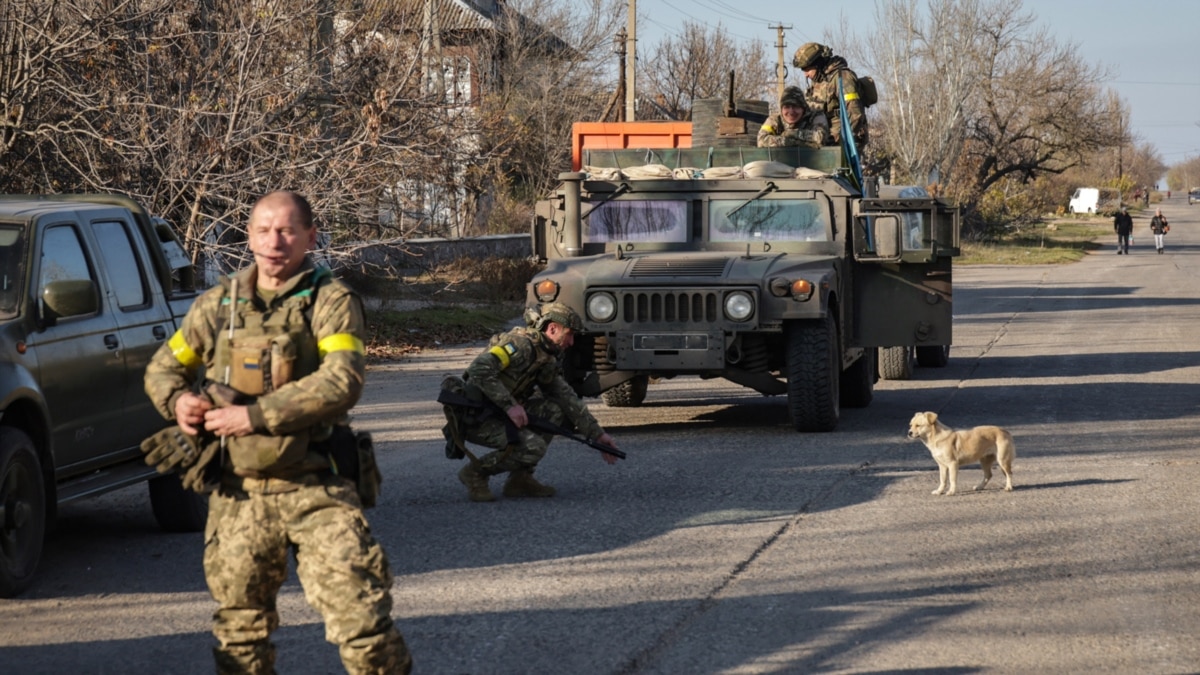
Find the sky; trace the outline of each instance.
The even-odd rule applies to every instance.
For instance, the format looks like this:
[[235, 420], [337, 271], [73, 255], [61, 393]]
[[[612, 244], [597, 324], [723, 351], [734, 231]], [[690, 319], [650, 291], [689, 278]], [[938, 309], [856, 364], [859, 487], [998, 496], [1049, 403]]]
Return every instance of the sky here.
[[[1134, 137], [1155, 147], [1164, 163], [1170, 166], [1200, 155], [1200, 0], [1025, 0], [1023, 6], [1062, 43], [1075, 43], [1082, 58], [1091, 64], [1107, 66], [1113, 76], [1107, 82], [1125, 101], [1130, 110]], [[799, 45], [809, 41], [822, 41], [826, 32], [836, 33], [844, 14], [856, 32], [865, 32], [874, 26], [875, 0], [831, 0], [802, 2], [773, 0], [636, 0], [639, 56], [646, 54], [666, 36], [678, 36], [686, 19], [714, 28], [719, 24], [737, 41], [761, 40], [767, 44], [773, 56], [777, 32], [768, 26], [780, 24], [792, 26], [785, 34], [787, 60]], [[859, 68], [858, 75], [870, 75]]]

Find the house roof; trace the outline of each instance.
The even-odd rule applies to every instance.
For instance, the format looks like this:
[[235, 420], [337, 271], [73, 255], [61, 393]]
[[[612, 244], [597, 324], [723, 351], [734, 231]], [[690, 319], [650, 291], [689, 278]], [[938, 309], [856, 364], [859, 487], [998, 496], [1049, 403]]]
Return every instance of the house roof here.
[[[514, 19], [517, 30], [531, 36], [538, 36], [548, 51], [569, 52], [573, 49], [555, 35], [546, 32], [545, 28], [523, 15], [508, 7], [505, 0], [431, 0], [438, 13], [438, 22], [440, 30], [448, 32], [457, 32], [488, 31], [502, 29], [504, 22], [501, 15], [507, 14]], [[404, 4], [410, 16], [422, 17], [426, 4], [429, 0], [404, 0]]]

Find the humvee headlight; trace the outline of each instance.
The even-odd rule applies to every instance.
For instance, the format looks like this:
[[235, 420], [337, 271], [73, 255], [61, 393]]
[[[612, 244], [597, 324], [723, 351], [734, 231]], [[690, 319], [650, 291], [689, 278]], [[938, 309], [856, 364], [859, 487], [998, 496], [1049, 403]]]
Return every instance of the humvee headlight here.
[[613, 319], [616, 313], [616, 305], [615, 298], [609, 293], [602, 292], [591, 295], [587, 302], [587, 314], [590, 319], [597, 322], [607, 322]]
[[752, 315], [754, 307], [753, 301], [749, 294], [741, 291], [731, 293], [726, 296], [724, 304], [725, 313], [728, 318], [734, 321], [745, 321]]
[[538, 301], [542, 303], [551, 302], [557, 298], [559, 291], [559, 284], [551, 279], [543, 279], [534, 285], [534, 291]]

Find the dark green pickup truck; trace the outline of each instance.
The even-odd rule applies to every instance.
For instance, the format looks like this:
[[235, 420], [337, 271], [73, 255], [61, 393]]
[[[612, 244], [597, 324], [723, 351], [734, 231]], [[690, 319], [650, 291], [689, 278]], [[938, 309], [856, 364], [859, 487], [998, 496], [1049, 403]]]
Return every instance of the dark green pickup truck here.
[[30, 585], [40, 559], [46, 527], [54, 521], [58, 505], [148, 480], [152, 505], [159, 524], [168, 531], [191, 531], [203, 528], [206, 510], [203, 498], [182, 489], [176, 475], [159, 476], [141, 461], [140, 442], [166, 424], [143, 392], [143, 372], [153, 353], [172, 336], [197, 293], [192, 266], [169, 225], [126, 196], [102, 195], [0, 196], [0, 597], [13, 597]]

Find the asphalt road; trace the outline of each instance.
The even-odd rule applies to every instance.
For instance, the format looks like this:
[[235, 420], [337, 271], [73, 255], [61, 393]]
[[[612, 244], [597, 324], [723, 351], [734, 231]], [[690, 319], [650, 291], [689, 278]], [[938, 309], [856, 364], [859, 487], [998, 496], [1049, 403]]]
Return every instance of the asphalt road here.
[[[1200, 208], [1176, 197], [1164, 209], [1173, 226], [1166, 255], [1154, 255], [1146, 217], [1136, 217], [1136, 245], [1130, 256], [1117, 256], [1112, 245], [1069, 266], [975, 267], [956, 269], [954, 346], [946, 369], [919, 369], [911, 382], [880, 382], [870, 408], [845, 411], [838, 432], [798, 435], [785, 422], [785, 403], [724, 383], [682, 379], [655, 385], [642, 409], [593, 408], [630, 457], [609, 467], [590, 449], [556, 441], [538, 476], [560, 490], [556, 499], [470, 504], [442, 452], [440, 408], [433, 402], [442, 375], [461, 371], [474, 347], [427, 352], [404, 363], [371, 369], [356, 425], [374, 432], [387, 478], [383, 503], [368, 514], [393, 563], [397, 620], [414, 653], [416, 672], [436, 674], [615, 673], [1183, 673], [1200, 671], [1200, 523], [1197, 385], [1200, 375]], [[143, 488], [130, 489], [65, 509], [34, 586], [21, 600], [0, 601], [0, 673], [211, 673], [209, 622], [214, 607], [203, 584], [200, 536], [157, 533]], [[908, 418], [920, 410], [937, 411], [950, 426], [1003, 425], [1016, 437], [1015, 492], [1002, 492], [1002, 479], [982, 492], [935, 498], [937, 469], [922, 445], [904, 440]], [[341, 673], [335, 650], [293, 579], [280, 598], [279, 673]], [[960, 476], [968, 487], [979, 479], [978, 467]]]

